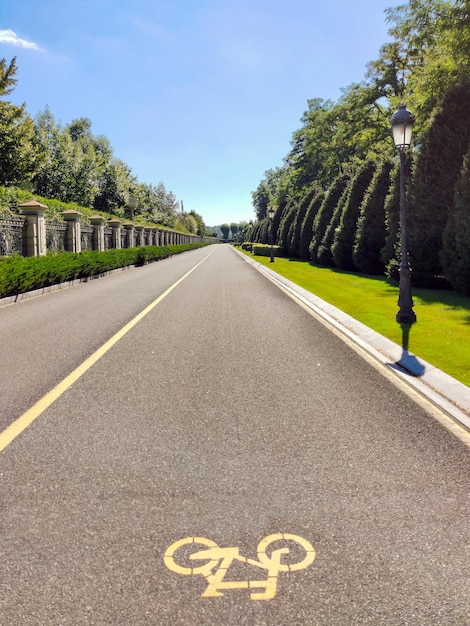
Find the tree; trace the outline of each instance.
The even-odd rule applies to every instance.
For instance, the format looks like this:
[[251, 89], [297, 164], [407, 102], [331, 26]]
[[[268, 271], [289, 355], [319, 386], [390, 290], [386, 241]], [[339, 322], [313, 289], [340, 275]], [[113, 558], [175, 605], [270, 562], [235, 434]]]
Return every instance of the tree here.
[[441, 259], [445, 277], [450, 283], [454, 289], [470, 297], [470, 149], [466, 154], [460, 175], [455, 189], [454, 204], [454, 210], [450, 215], [444, 232]]
[[225, 240], [228, 240], [229, 236], [230, 228], [229, 224], [225, 223], [221, 225], [220, 224], [220, 229]]
[[285, 161], [291, 172], [291, 176], [294, 186], [299, 190], [317, 180], [321, 184], [326, 185], [334, 174], [341, 168], [342, 156], [338, 154], [333, 146], [336, 123], [336, 115], [333, 102], [329, 100], [325, 101], [319, 97], [307, 100], [308, 108], [301, 117], [302, 127], [293, 133], [291, 144], [292, 148]]
[[[18, 184], [31, 179], [36, 171], [38, 163], [38, 154], [35, 142], [34, 122], [26, 112], [26, 105], [17, 106], [7, 101], [0, 100], [0, 184]], [[12, 92], [17, 81], [15, 77], [17, 69], [15, 56], [8, 66], [5, 58], [0, 60], [0, 97], [3, 98]]]
[[51, 112], [46, 108], [44, 112], [39, 114], [36, 119], [36, 139], [40, 152], [41, 160], [34, 182], [38, 193], [46, 197], [67, 202], [75, 202], [83, 206], [92, 207], [96, 196], [100, 190], [99, 180], [104, 168], [103, 159], [98, 157], [90, 131], [91, 122], [85, 118], [72, 123], [72, 135], [68, 128], [56, 123]]
[[375, 171], [375, 162], [368, 161], [352, 181], [349, 187], [348, 194], [340, 215], [337, 228], [334, 229], [333, 241], [331, 245], [331, 251], [336, 267], [347, 270], [355, 269], [352, 256], [359, 215], [364, 196], [369, 186]]
[[368, 191], [365, 196], [360, 208], [360, 214], [357, 226], [353, 251], [353, 261], [356, 268], [363, 273], [379, 275], [383, 274], [385, 267], [381, 257], [381, 250], [385, 247], [386, 234], [384, 202], [390, 188], [390, 172], [392, 168], [392, 162], [386, 161], [377, 169]]
[[428, 129], [423, 138], [411, 184], [408, 206], [408, 240], [414, 284], [433, 286], [437, 277], [441, 275], [440, 252], [442, 248], [442, 236], [453, 207], [455, 186], [461, 170], [463, 159], [470, 145], [470, 79], [464, 83], [452, 87], [445, 93]]
[[310, 245], [313, 234], [313, 223], [315, 218], [319, 211], [325, 196], [324, 192], [317, 188], [316, 193], [311, 200], [304, 218], [301, 228], [301, 232], [299, 246], [299, 257], [306, 260], [310, 260]]
[[183, 213], [178, 215], [174, 222], [174, 226], [193, 234], [196, 234], [198, 228], [198, 224], [194, 216], [187, 213]]
[[287, 205], [283, 216], [279, 226], [278, 245], [283, 246], [285, 254], [289, 254], [289, 235], [291, 227], [295, 220], [300, 208], [299, 201], [293, 200]]
[[395, 40], [390, 44], [386, 44], [381, 51], [381, 59], [377, 62], [370, 64], [374, 84], [383, 86], [385, 95], [396, 105], [406, 100], [409, 106], [417, 116], [416, 130], [419, 135], [425, 129], [433, 111], [444, 93], [462, 77], [468, 76], [470, 64], [470, 23], [468, 7], [468, 0], [411, 0], [407, 3], [386, 10], [387, 20], [391, 25], [389, 33]]
[[279, 167], [265, 171], [263, 179], [258, 186], [257, 190], [252, 193], [252, 203], [257, 219], [261, 220], [267, 216], [268, 207], [272, 206], [274, 207], [279, 205], [285, 197], [290, 186], [289, 172], [287, 167]]
[[325, 234], [332, 219], [336, 207], [347, 186], [348, 177], [344, 175], [339, 175], [332, 184], [330, 189], [326, 193], [323, 201], [314, 220], [312, 230], [312, 237], [310, 245], [310, 257], [314, 262], [318, 262], [318, 252], [324, 238]]
[[232, 222], [230, 225], [230, 230], [232, 234], [232, 237], [235, 238], [237, 234], [238, 230], [238, 224]]
[[[93, 202], [93, 207], [96, 211], [100, 211], [120, 216], [124, 214], [124, 209], [129, 193], [135, 182], [131, 174], [129, 167], [123, 162], [113, 158], [103, 169], [98, 182], [98, 190]], [[139, 203], [136, 210], [137, 213], [142, 210], [142, 197], [139, 193]]]
[[289, 256], [300, 258], [300, 244], [302, 233], [303, 224], [312, 199], [318, 194], [318, 185], [313, 185], [307, 189], [299, 204], [299, 210], [290, 228], [288, 247]]
[[202, 216], [193, 210], [192, 209], [189, 213], [190, 217], [191, 215], [195, 220], [197, 225], [197, 229], [196, 231], [197, 235], [203, 237], [207, 235], [207, 229], [203, 219]]

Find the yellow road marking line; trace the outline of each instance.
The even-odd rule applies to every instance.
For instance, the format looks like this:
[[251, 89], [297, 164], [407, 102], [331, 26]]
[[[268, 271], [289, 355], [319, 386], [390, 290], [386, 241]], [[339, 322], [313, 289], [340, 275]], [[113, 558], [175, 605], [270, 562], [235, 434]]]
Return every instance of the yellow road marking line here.
[[119, 341], [149, 313], [167, 296], [209, 257], [215, 251], [212, 251], [149, 305], [99, 348], [81, 364], [29, 409], [18, 418], [0, 434], [0, 453], [33, 422], [38, 417], [48, 408], [84, 374]]

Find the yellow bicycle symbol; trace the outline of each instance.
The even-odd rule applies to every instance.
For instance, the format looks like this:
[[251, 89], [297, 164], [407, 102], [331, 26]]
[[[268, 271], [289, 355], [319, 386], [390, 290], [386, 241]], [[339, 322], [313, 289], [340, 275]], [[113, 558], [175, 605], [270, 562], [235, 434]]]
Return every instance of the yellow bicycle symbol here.
[[[262, 589], [263, 591], [252, 591], [249, 597], [253, 600], [264, 600], [274, 598], [277, 592], [277, 580], [280, 572], [292, 572], [304, 569], [311, 565], [315, 558], [315, 551], [312, 545], [302, 537], [293, 534], [280, 533], [270, 535], [261, 540], [257, 548], [258, 561], [240, 555], [239, 547], [230, 547], [222, 548], [215, 542], [204, 537], [188, 537], [177, 541], [170, 545], [164, 554], [164, 562], [167, 568], [176, 573], [183, 575], [201, 575], [205, 577], [208, 585], [201, 597], [216, 597], [224, 595], [222, 590], [233, 589]], [[267, 571], [266, 580], [224, 581], [225, 575], [234, 561], [252, 565]], [[294, 558], [299, 560], [291, 564], [283, 563], [283, 558], [290, 553], [294, 553]], [[205, 561], [200, 565], [191, 566], [184, 561]], [[179, 559], [175, 561], [175, 554], [179, 551]], [[279, 547], [282, 543], [288, 543], [286, 547]]]

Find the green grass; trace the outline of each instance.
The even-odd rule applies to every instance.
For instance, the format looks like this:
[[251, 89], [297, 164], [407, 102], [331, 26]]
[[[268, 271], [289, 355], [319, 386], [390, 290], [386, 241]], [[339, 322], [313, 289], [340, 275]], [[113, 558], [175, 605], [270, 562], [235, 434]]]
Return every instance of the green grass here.
[[[397, 310], [398, 288], [380, 277], [372, 277], [315, 266], [306, 261], [299, 261], [276, 257], [275, 264], [270, 264], [269, 258], [255, 256], [256, 261], [266, 266], [336, 307], [397, 344], [402, 345], [401, 326], [394, 320]], [[417, 323], [411, 327], [408, 347], [409, 351], [470, 387], [470, 299], [451, 291], [413, 288], [414, 309], [417, 316]]]

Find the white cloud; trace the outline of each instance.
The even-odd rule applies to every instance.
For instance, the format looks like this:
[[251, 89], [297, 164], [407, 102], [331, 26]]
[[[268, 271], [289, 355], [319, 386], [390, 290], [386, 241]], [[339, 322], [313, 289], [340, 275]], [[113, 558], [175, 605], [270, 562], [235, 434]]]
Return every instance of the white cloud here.
[[22, 39], [13, 31], [10, 29], [5, 30], [0, 30], [0, 44], [7, 44], [12, 45], [18, 47], [27, 48], [36, 50], [40, 50], [39, 46], [33, 42]]

